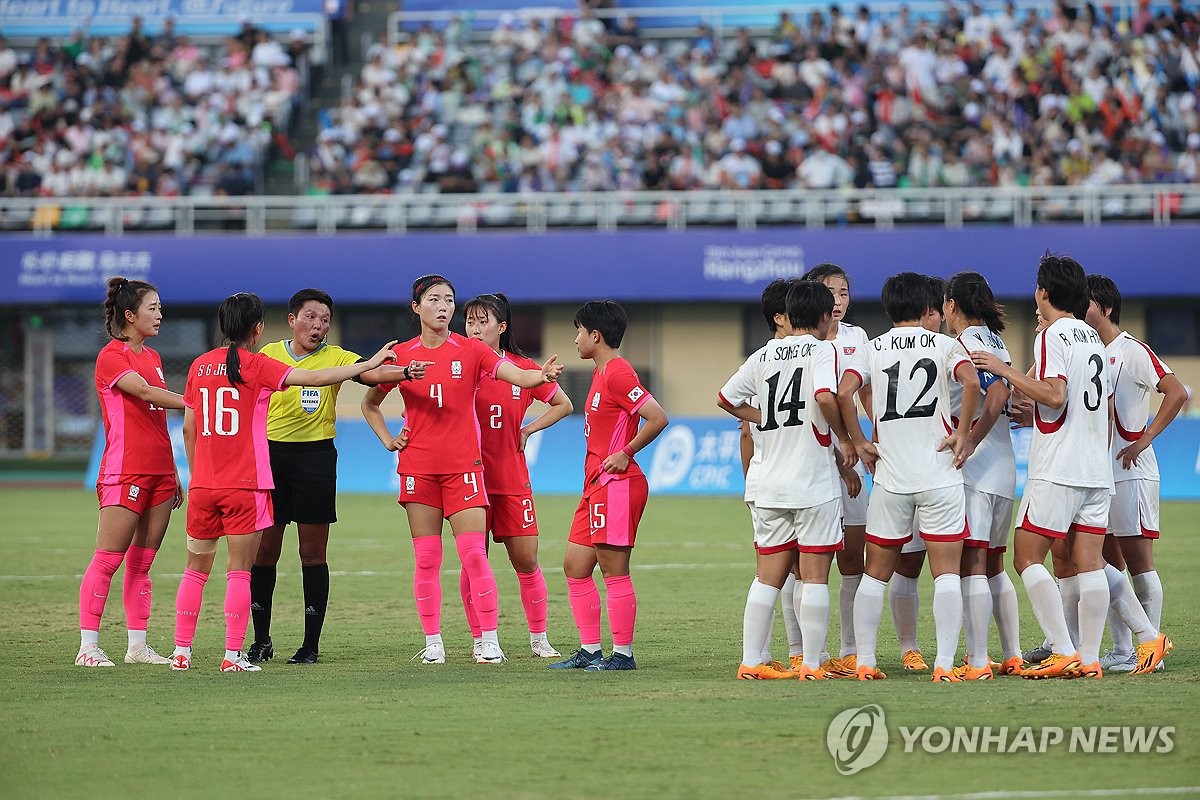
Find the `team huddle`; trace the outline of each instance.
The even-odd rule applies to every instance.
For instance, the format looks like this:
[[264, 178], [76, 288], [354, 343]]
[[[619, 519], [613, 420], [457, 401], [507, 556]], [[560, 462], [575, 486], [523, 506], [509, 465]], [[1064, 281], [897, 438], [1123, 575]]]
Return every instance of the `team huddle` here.
[[[109, 281], [104, 320], [112, 340], [97, 358], [96, 381], [107, 437], [96, 487], [101, 507], [96, 550], [80, 585], [80, 667], [111, 667], [115, 664], [99, 646], [99, 626], [114, 573], [125, 563], [124, 598], [129, 637], [125, 661], [188, 670], [203, 594], [221, 537], [227, 541], [226, 645], [221, 672], [254, 672], [275, 655], [270, 627], [276, 568], [287, 523], [297, 522], [303, 577], [306, 638], [288, 664], [316, 664], [329, 592], [327, 549], [330, 524], [336, 521], [335, 403], [340, 384], [353, 379], [371, 386], [361, 402], [365, 417], [386, 448], [397, 453], [400, 498], [413, 539], [415, 558], [413, 593], [427, 645], [416, 655], [424, 665], [447, 662], [441, 631], [442, 527], [448, 521], [462, 564], [460, 586], [477, 664], [499, 664], [507, 659], [498, 643], [498, 587], [487, 557], [487, 534], [504, 543], [518, 578], [534, 656], [560, 658], [546, 634], [546, 584], [537, 562], [537, 521], [523, 449], [529, 436], [570, 414], [573, 405], [556, 382], [563, 367], [554, 355], [540, 366], [522, 355], [513, 338], [511, 312], [505, 295], [482, 295], [466, 304], [467, 337], [449, 330], [456, 304], [450, 280], [429, 274], [414, 282], [411, 305], [422, 331], [407, 343], [390, 342], [367, 360], [326, 342], [334, 300], [319, 289], [303, 289], [290, 300], [288, 322], [294, 337], [253, 351], [264, 331], [264, 305], [256, 295], [241, 292], [223, 300], [217, 318], [225, 343], [192, 362], [183, 395], [167, 390], [160, 357], [144, 342], [158, 333], [163, 316], [155, 286], [118, 277]], [[618, 351], [627, 326], [625, 311], [613, 301], [586, 302], [575, 316], [578, 355], [595, 363], [585, 416], [584, 491], [572, 525], [564, 566], [581, 648], [550, 668], [596, 671], [637, 669], [632, 650], [637, 602], [628, 567], [649, 487], [633, 456], [666, 429], [669, 418]], [[187, 490], [187, 563], [176, 597], [175, 649], [170, 658], [157, 654], [145, 640], [153, 593], [149, 571], [184, 492], [174, 464], [165, 416], [167, 408], [184, 411], [183, 439], [191, 475]], [[601, 652], [599, 591], [592, 574], [598, 565], [605, 580], [612, 647], [607, 658]], [[405, 423], [394, 436], [378, 405], [395, 388], [404, 401]], [[523, 422], [534, 398], [548, 405], [540, 417]], [[256, 637], [248, 652], [242, 649], [251, 617]]]
[[[917, 579], [926, 558], [933, 576], [934, 682], [994, 679], [996, 672], [1033, 679], [1101, 677], [1105, 671], [1147, 673], [1157, 670], [1174, 645], [1159, 629], [1163, 590], [1153, 563], [1152, 542], [1159, 537], [1159, 477], [1151, 443], [1179, 412], [1186, 398], [1185, 388], [1147, 346], [1120, 329], [1121, 294], [1110, 278], [1086, 274], [1076, 260], [1047, 253], [1039, 262], [1035, 295], [1039, 322], [1031, 371], [1017, 370], [1002, 339], [1004, 315], [983, 275], [963, 271], [947, 281], [905, 271], [883, 285], [883, 307], [894, 327], [874, 340], [845, 321], [850, 279], [839, 266], [823, 263], [798, 280], [772, 282], [762, 294], [762, 311], [774, 337], [748, 359], [720, 390], [717, 405], [742, 421], [747, 504], [751, 512], [757, 569], [746, 600], [740, 679], [883, 679], [877, 660], [878, 629], [888, 594], [906, 671], [930, 670], [917, 643]], [[1026, 483], [1013, 536], [1013, 564], [1046, 637], [1042, 644], [1023, 654], [1020, 647], [1017, 596], [1004, 568], [1016, 494], [1016, 465], [1010, 430], [1012, 425], [1033, 426]], [[841, 573], [839, 654], [827, 652], [831, 599], [827, 581], [835, 556]], [[781, 598], [790, 651], [788, 663], [772, 659], [770, 645], [776, 602]], [[993, 616], [1003, 651], [1002, 662], [991, 661], [987, 641]], [[1165, 396], [1152, 423], [1148, 398], [1153, 391]], [[1100, 656], [1106, 619], [1111, 625], [1113, 646]], [[859, 403], [873, 424], [869, 437], [859, 424]], [[962, 632], [966, 632], [966, 659], [954, 665]], [[867, 500], [863, 468], [874, 476]], [[1043, 565], [1048, 552], [1053, 557], [1054, 577]]]

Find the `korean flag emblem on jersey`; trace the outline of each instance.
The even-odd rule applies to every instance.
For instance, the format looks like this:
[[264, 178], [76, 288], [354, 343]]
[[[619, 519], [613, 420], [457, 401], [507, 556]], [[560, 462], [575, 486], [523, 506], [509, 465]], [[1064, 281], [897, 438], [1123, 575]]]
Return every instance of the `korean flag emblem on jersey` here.
[[300, 387], [300, 404], [305, 413], [312, 414], [316, 412], [321, 402], [321, 394], [318, 388], [308, 387]]
[[451, 377], [455, 379], [460, 379], [462, 376], [462, 363], [458, 360], [451, 361]]
[[591, 402], [591, 408], [593, 411], [598, 409], [600, 402], [601, 398], [601, 394], [598, 392], [593, 395]]
[[846, 356], [852, 356], [856, 351], [856, 346], [843, 346], [843, 354]]
[[645, 394], [645, 392], [640, 386], [636, 386], [628, 393], [628, 397], [631, 402], [635, 402]]
[[522, 388], [516, 385], [512, 385], [512, 398], [515, 400], [519, 400], [521, 396]]

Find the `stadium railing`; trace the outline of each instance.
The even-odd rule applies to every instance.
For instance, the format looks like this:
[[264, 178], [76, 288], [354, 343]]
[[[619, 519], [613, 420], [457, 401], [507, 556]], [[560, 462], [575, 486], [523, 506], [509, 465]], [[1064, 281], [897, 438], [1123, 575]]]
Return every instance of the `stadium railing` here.
[[281, 231], [310, 230], [321, 235], [346, 230], [376, 229], [396, 234], [412, 229], [449, 229], [468, 234], [482, 228], [519, 229], [535, 233], [551, 229], [582, 228], [604, 230], [658, 228], [676, 230], [697, 226], [735, 227], [747, 231], [762, 226], [801, 226], [811, 228], [850, 224], [887, 228], [911, 224], [939, 225], [952, 229], [975, 223], [1005, 224], [1020, 227], [1059, 222], [1092, 226], [1123, 220], [1152, 221], [1157, 225], [1200, 218], [1200, 183], [1098, 186], [930, 188], [739, 191], [665, 191], [511, 194], [507, 193], [279, 196], [0, 198], [0, 231], [27, 232], [45, 236], [81, 231], [117, 236], [137, 232], [172, 232], [183, 236], [206, 231], [252, 235]]

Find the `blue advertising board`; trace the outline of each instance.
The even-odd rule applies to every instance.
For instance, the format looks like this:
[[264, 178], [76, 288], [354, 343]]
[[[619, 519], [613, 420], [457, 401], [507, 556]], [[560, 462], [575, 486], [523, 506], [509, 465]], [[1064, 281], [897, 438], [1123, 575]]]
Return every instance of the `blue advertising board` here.
[[[258, 26], [270, 29], [281, 28], [272, 21], [278, 21], [287, 29], [299, 27], [311, 30], [322, 14], [325, 0], [0, 0], [0, 27], [9, 37], [22, 36], [65, 35], [84, 26], [91, 35], [116, 35], [128, 32], [133, 16], [141, 16], [147, 33], [156, 34], [167, 17], [174, 19], [177, 32], [190, 34], [232, 32], [236, 30], [242, 17], [248, 17]], [[310, 21], [306, 24], [301, 15], [309, 15]]]
[[1200, 252], [1200, 225], [1182, 224], [1164, 228], [1144, 223], [1093, 228], [1041, 226], [1024, 229], [976, 226], [951, 231], [940, 227], [805, 229], [651, 231], [451, 234], [421, 231], [400, 236], [374, 234], [213, 237], [67, 235], [47, 238], [20, 235], [0, 237], [0, 304], [95, 303], [103, 294], [104, 280], [114, 274], [151, 280], [170, 304], [215, 303], [237, 291], [257, 292], [267, 303], [285, 303], [297, 287], [297, 275], [322, 275], [323, 287], [342, 303], [406, 303], [412, 279], [435, 268], [449, 276], [463, 297], [502, 289], [517, 302], [577, 302], [580, 298], [607, 297], [628, 302], [755, 301], [770, 279], [798, 276], [822, 260], [839, 263], [853, 275], [858, 296], [877, 296], [886, 277], [906, 269], [943, 276], [971, 268], [987, 276], [997, 296], [1031, 297], [1039, 258], [1047, 249], [1072, 255], [1090, 271], [1111, 275], [1126, 297], [1200, 295], [1200, 284], [1179, 281], [1179, 254]]
[[[740, 498], [745, 492], [739, 453], [739, 430], [733, 418], [678, 418], [636, 458], [648, 477], [651, 494], [724, 496]], [[582, 416], [575, 415], [530, 438], [526, 454], [535, 493], [577, 495], [582, 487], [583, 441]], [[366, 423], [360, 419], [339, 420], [337, 437], [339, 490], [344, 492], [398, 494], [395, 454], [384, 449]], [[1200, 500], [1200, 418], [1177, 419], [1154, 444], [1161, 472], [1161, 495], [1164, 500]], [[1018, 495], [1025, 485], [1030, 428], [1013, 431], [1014, 447], [1017, 455]], [[174, 419], [169, 426], [181, 477], [186, 481], [188, 473], [181, 440], [181, 423]], [[85, 485], [94, 486], [103, 445], [102, 431], [97, 436]]]

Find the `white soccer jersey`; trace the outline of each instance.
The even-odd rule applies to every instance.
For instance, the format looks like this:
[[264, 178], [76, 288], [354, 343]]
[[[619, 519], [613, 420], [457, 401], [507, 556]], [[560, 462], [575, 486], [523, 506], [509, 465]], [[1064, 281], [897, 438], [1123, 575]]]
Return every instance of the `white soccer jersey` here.
[[835, 339], [833, 341], [836, 347], [837, 371], [837, 377], [839, 381], [850, 362], [856, 358], [869, 343], [870, 339], [865, 330], [860, 327], [843, 322], [839, 322]]
[[[978, 491], [1015, 500], [1016, 465], [1007, 406], [971, 456], [964, 464], [962, 470], [965, 485]], [[1006, 364], [1012, 365], [1011, 357], [1002, 338], [985, 326], [970, 326], [956, 338], [968, 353], [979, 350], [990, 352]], [[951, 424], [956, 427], [962, 406], [962, 386], [956, 380], [950, 383]], [[995, 376], [980, 372], [981, 394], [975, 414], [975, 421], [980, 417], [987, 388], [993, 380], [1001, 380]]]
[[1115, 431], [1111, 443], [1114, 481], [1141, 479], [1159, 480], [1160, 476], [1153, 445], [1142, 452], [1133, 467], [1126, 471], [1116, 456], [1123, 449], [1140, 438], [1149, 421], [1150, 397], [1164, 376], [1173, 373], [1148, 346], [1126, 332], [1122, 332], [1105, 348], [1109, 362], [1109, 369], [1114, 376]]
[[1034, 406], [1035, 428], [1029, 451], [1028, 477], [1073, 487], [1088, 488], [1112, 488], [1113, 480], [1109, 442], [1108, 399], [1111, 393], [1106, 351], [1098, 333], [1085, 323], [1074, 318], [1066, 317], [1059, 319], [1035, 337], [1034, 348], [1035, 376], [1041, 380], [1056, 377], [1066, 380], [1066, 404], [1058, 410], [1039, 404]]
[[[761, 432], [755, 424], [747, 423], [753, 447], [753, 452], [746, 471], [744, 501], [749, 502], [756, 502], [757, 482], [758, 472], [761, 468]], [[757, 396], [750, 401], [750, 405], [757, 407], [758, 403]]]
[[951, 432], [949, 385], [958, 366], [971, 360], [957, 339], [916, 326], [896, 327], [871, 341], [849, 368], [867, 384], [873, 384], [873, 411], [879, 457], [874, 480], [895, 494], [911, 494], [963, 483], [962, 473], [953, 466], [953, 452], [936, 452], [937, 445]]
[[806, 334], [771, 341], [748, 359], [720, 391], [721, 397], [733, 407], [757, 399], [762, 415], [756, 452], [761, 452], [753, 500], [759, 508], [811, 508], [840, 497], [840, 487], [834, 483], [834, 459], [831, 448], [832, 435], [815, 399], [820, 392], [836, 392], [833, 345]]

